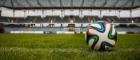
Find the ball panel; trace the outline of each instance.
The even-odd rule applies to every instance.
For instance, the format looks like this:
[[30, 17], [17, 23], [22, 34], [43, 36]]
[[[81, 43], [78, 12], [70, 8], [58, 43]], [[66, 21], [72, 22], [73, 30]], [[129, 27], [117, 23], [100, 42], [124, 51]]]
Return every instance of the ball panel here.
[[87, 33], [87, 35], [86, 41], [88, 45], [91, 49], [95, 49], [94, 48], [99, 39], [99, 36], [97, 35], [88, 35]]
[[108, 38], [112, 40], [115, 40], [116, 42], [117, 38], [117, 33], [113, 26], [112, 24], [108, 33]]
[[92, 35], [91, 39], [95, 40], [94, 41], [91, 47], [91, 49], [94, 49], [95, 46], [99, 40], [99, 36], [97, 35]]
[[92, 47], [94, 43], [94, 39], [90, 39], [88, 43], [88, 46], [91, 47]]
[[112, 47], [114, 46], [109, 43], [105, 41], [104, 40], [101, 44], [99, 51], [100, 50], [108, 50]]
[[[91, 26], [91, 28], [103, 33], [105, 32], [105, 25], [104, 27], [105, 23], [97, 22], [98, 23], [91, 24], [90, 28]], [[96, 26], [94, 25], [100, 25], [100, 27]]]

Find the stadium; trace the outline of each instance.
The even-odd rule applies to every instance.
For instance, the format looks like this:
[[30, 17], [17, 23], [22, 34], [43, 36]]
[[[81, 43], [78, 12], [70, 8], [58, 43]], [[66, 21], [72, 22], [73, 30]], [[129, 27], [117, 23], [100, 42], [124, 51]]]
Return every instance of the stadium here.
[[[140, 0], [0, 0], [0, 60], [140, 60]], [[117, 43], [113, 50], [111, 51], [103, 51], [105, 52], [95, 51], [91, 50], [87, 47], [85, 39], [85, 34], [87, 27], [87, 25], [91, 24], [96, 21], [106, 21], [114, 25], [116, 30], [117, 30], [118, 35], [117, 36]]]

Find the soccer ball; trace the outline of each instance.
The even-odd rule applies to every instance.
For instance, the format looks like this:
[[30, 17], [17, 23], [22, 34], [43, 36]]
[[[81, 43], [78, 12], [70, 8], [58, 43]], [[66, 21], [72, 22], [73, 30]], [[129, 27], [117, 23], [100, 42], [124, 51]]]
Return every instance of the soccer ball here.
[[104, 21], [97, 21], [92, 24], [89, 24], [87, 28], [86, 35], [85, 33], [86, 38], [86, 42], [88, 46], [92, 49], [97, 50], [104, 50], [102, 51], [107, 50], [111, 50], [113, 46], [114, 47], [115, 46], [117, 39], [117, 32], [114, 27], [114, 25]]

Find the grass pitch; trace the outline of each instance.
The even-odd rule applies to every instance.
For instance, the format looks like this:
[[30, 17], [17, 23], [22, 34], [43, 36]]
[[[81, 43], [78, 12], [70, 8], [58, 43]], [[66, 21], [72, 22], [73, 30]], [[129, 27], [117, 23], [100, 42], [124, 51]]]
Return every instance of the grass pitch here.
[[134, 34], [122, 35], [118, 35], [118, 39], [117, 44], [113, 50], [114, 51], [108, 51], [102, 52], [96, 51], [92, 51], [87, 47], [86, 43], [84, 34], [76, 34], [72, 35], [60, 34], [0, 34], [0, 60], [140, 60], [140, 34]]

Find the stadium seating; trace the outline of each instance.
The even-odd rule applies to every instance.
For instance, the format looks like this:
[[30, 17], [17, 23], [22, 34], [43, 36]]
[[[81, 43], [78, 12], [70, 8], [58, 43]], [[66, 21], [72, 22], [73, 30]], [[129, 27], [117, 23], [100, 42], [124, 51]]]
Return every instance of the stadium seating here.
[[78, 16], [74, 16], [75, 23], [81, 23], [82, 19]]
[[116, 16], [104, 16], [101, 18], [100, 18], [97, 16], [83, 16], [85, 17], [73, 16], [65, 16], [62, 18], [59, 16], [47, 16], [43, 18], [40, 16], [29, 16], [25, 18], [21, 17], [2, 17], [1, 15], [0, 20], [0, 22], [4, 22], [15, 23], [70, 23], [70, 21], [71, 17], [72, 17], [72, 18], [74, 21], [74, 23], [90, 23], [92, 20], [93, 22], [99, 20], [104, 20], [111, 23], [140, 23], [140, 18], [139, 17], [133, 18], [120, 18]]
[[10, 18], [12, 24], [13, 23], [27, 23], [29, 21], [27, 19], [23, 18], [19, 18], [15, 17], [17, 18]]
[[140, 23], [140, 17], [135, 17], [137, 18], [133, 18], [135, 24], [136, 23]]
[[9, 21], [8, 17], [0, 17], [0, 22], [9, 22]]
[[54, 22], [57, 23], [61, 23], [62, 20], [60, 16], [52, 16]]
[[42, 19], [41, 16], [29, 16], [26, 18], [27, 22], [40, 23], [41, 23]]
[[120, 18], [119, 21], [121, 23], [130, 23], [129, 18]]
[[[14, 24], [4, 25], [6, 26], [5, 28], [5, 32], [14, 31], [22, 31], [20, 30], [27, 31], [43, 31], [47, 33], [56, 33], [58, 31], [68, 31], [68, 27], [67, 29], [68, 23], [70, 23], [70, 20], [73, 20], [74, 24], [75, 22], [76, 24], [75, 32], [80, 32], [85, 31], [87, 24], [90, 23], [95, 22], [93, 21], [103, 20], [107, 21], [111, 23], [118, 23], [120, 24], [116, 26], [117, 30], [120, 31], [124, 31], [129, 32], [133, 31], [135, 32], [139, 32], [139, 28], [140, 26], [137, 24], [130, 24], [133, 23], [140, 23], [140, 19], [139, 17], [135, 17], [131, 18], [130, 17], [124, 18], [120, 18], [116, 16], [104, 16], [101, 18], [100, 18], [97, 16], [86, 16], [82, 17], [76, 16], [66, 16], [62, 17], [58, 16], [47, 16], [43, 18], [40, 16], [28, 16], [24, 18], [22, 17], [2, 17], [1, 15], [0, 20], [0, 22], [15, 23], [23, 23], [23, 24]], [[49, 24], [42, 26], [44, 25], [39, 24], [37, 28], [36, 26], [35, 28], [36, 24], [26, 24], [28, 25], [24, 24], [24, 23], [53, 23], [54, 25], [54, 27], [50, 28], [48, 26]], [[136, 28], [134, 29], [133, 29], [131, 28]], [[137, 29], [138, 30], [134, 30], [136, 29]]]
[[70, 16], [64, 16], [64, 18], [62, 20], [63, 23], [69, 22]]
[[118, 20], [114, 18], [116, 17], [114, 16], [103, 16], [103, 18], [102, 19], [111, 23], [115, 20], [113, 19]]

